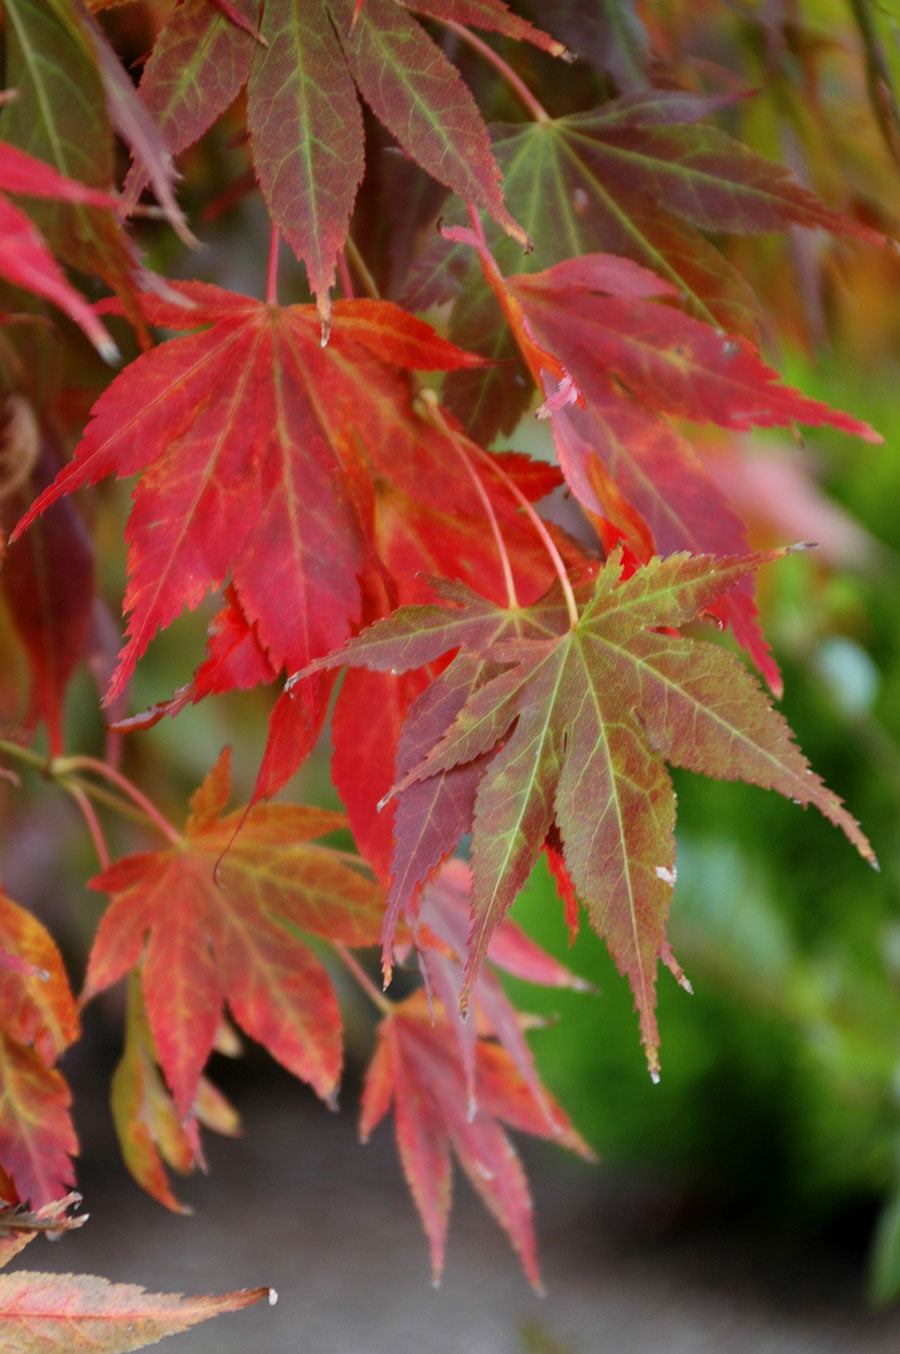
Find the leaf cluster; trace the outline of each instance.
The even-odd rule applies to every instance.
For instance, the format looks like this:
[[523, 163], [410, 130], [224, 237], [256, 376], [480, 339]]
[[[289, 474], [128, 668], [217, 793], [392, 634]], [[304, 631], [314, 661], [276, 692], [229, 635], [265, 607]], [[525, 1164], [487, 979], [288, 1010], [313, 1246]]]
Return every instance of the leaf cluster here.
[[[0, 159], [0, 502], [7, 645], [26, 681], [0, 680], [7, 760], [42, 771], [78, 805], [101, 863], [91, 886], [110, 896], [87, 957], [82, 1003], [128, 977], [124, 1048], [112, 1085], [113, 1113], [129, 1171], [164, 1206], [182, 1209], [168, 1174], [203, 1165], [202, 1128], [235, 1133], [240, 1119], [208, 1075], [212, 1053], [238, 1054], [244, 1034], [334, 1106], [344, 1061], [340, 985], [351, 978], [370, 996], [379, 1023], [360, 1108], [363, 1138], [392, 1110], [400, 1160], [441, 1275], [455, 1157], [513, 1243], [531, 1283], [540, 1284], [528, 1189], [508, 1128], [590, 1151], [543, 1085], [499, 971], [551, 987], [581, 985], [508, 917], [539, 856], [546, 855], [572, 936], [582, 908], [631, 986], [650, 1075], [659, 1078], [656, 984], [660, 960], [690, 990], [666, 936], [676, 874], [675, 797], [667, 766], [759, 786], [820, 810], [873, 865], [874, 849], [842, 802], [812, 770], [771, 701], [782, 685], [757, 606], [756, 573], [797, 543], [756, 549], [756, 526], [721, 467], [750, 471], [752, 429], [828, 429], [878, 442], [868, 423], [786, 385], [764, 355], [776, 334], [820, 342], [839, 266], [880, 275], [900, 211], [894, 176], [899, 118], [879, 29], [860, 21], [843, 90], [875, 138], [862, 165], [836, 134], [810, 25], [714, 5], [703, 35], [690, 5], [574, 4], [507, 5], [504, 0], [179, 0], [108, 7], [71, 0], [4, 0]], [[78, 1035], [78, 1012], [55, 943], [35, 915], [0, 898], [0, 1181], [17, 1237], [28, 1219], [60, 1219], [77, 1147], [58, 1058]], [[231, 811], [229, 750], [222, 751], [177, 830], [121, 766], [122, 743], [152, 745], [152, 726], [209, 697], [271, 689], [269, 730], [250, 801]], [[14, 1322], [71, 1320], [70, 1348], [89, 1343], [110, 1310], [117, 1333], [96, 1347], [129, 1349], [122, 1322], [143, 1342], [261, 1293], [183, 1304], [83, 1281], [43, 1286], [33, 1275], [3, 1300]], [[205, 648], [146, 712], [131, 708], [132, 679], [156, 636], [216, 599]], [[272, 800], [311, 755], [331, 713], [332, 777], [346, 813]], [[65, 721], [70, 680], [83, 663], [94, 672], [110, 726], [102, 756], [81, 747]], [[802, 50], [818, 133], [779, 126], [789, 57]], [[220, 267], [189, 252], [216, 216], [234, 221], [233, 260]], [[126, 572], [121, 649], [95, 582], [111, 560]], [[759, 109], [806, 150], [792, 173], [753, 123]], [[133, 480], [121, 551], [99, 484]], [[160, 837], [111, 849], [100, 808]], [[268, 253], [238, 225], [244, 210], [268, 220]], [[422, 985], [396, 998], [390, 986], [398, 962]], [[690, 58], [712, 38], [733, 68]], [[365, 952], [380, 944], [383, 991], [373, 981]], [[724, 627], [770, 689], [712, 631]], [[542, 446], [539, 458], [506, 447], [512, 433]], [[235, 280], [240, 255], [257, 281], [245, 295]], [[789, 278], [781, 303], [769, 291], [769, 276]], [[231, 143], [224, 183], [215, 138]], [[754, 61], [769, 52], [763, 92]]]

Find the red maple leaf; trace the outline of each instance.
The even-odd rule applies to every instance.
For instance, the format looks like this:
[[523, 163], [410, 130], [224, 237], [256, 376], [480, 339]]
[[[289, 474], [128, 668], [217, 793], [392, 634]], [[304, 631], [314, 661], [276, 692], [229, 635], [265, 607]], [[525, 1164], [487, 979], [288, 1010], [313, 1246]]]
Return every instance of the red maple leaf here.
[[364, 1141], [394, 1104], [396, 1141], [403, 1169], [429, 1241], [434, 1281], [438, 1282], [442, 1271], [451, 1197], [451, 1149], [480, 1197], [508, 1235], [533, 1286], [540, 1288], [530, 1195], [522, 1167], [503, 1125], [557, 1142], [589, 1158], [591, 1151], [547, 1093], [539, 1100], [505, 1048], [481, 1038], [474, 1049], [474, 1103], [469, 1097], [465, 1064], [455, 1031], [443, 1015], [430, 1010], [424, 993], [418, 992], [399, 1005], [379, 1026], [377, 1048], [366, 1077], [361, 1106], [360, 1133]]
[[[458, 478], [439, 437], [416, 417], [405, 367], [443, 367], [480, 361], [440, 339], [428, 325], [387, 302], [337, 302], [332, 340], [323, 351], [316, 312], [310, 305], [281, 308], [202, 284], [179, 286], [185, 308], [149, 295], [142, 300], [149, 320], [176, 328], [210, 326], [169, 341], [139, 357], [113, 381], [98, 401], [74, 459], [32, 506], [11, 539], [63, 494], [113, 473], [123, 476], [142, 471], [128, 527], [130, 578], [124, 606], [131, 614], [127, 644], [106, 699], [116, 699], [153, 634], [221, 585], [230, 571], [236, 602], [274, 669], [295, 669], [344, 640], [360, 611], [359, 575], [379, 550], [379, 501], [394, 491], [441, 512]], [[456, 516], [458, 531], [481, 514], [462, 495]]]
[[332, 985], [322, 965], [298, 933], [310, 932], [351, 945], [371, 944], [378, 936], [382, 910], [382, 892], [328, 849], [309, 840], [344, 826], [343, 815], [289, 805], [268, 805], [220, 817], [228, 797], [228, 750], [192, 799], [192, 813], [183, 838], [167, 848], [121, 859], [91, 882], [115, 899], [102, 919], [89, 960], [84, 996], [85, 1001], [139, 964], [146, 1011], [158, 1058], [182, 1121], [194, 1112], [200, 1075], [213, 1045], [226, 1003], [238, 1025], [327, 1100], [333, 1099], [341, 1067], [340, 1015]]
[[[118, 358], [117, 346], [90, 305], [70, 284], [38, 229], [25, 212], [0, 195], [0, 273], [7, 281], [55, 304], [79, 326], [108, 362]], [[80, 183], [59, 173], [50, 165], [5, 142], [0, 142], [0, 190], [40, 198], [45, 198], [115, 210], [116, 200], [107, 193]]]

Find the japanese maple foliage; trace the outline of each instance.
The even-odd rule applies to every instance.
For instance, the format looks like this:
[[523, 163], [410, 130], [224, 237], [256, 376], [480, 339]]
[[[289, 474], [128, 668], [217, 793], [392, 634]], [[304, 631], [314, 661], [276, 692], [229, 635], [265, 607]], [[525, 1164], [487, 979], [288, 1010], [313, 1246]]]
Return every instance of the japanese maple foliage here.
[[[711, 6], [736, 58], [733, 74], [677, 51], [690, 6], [674, 5], [664, 30], [638, 0], [532, 6], [492, 0], [135, 0], [131, 5], [3, 0], [5, 93], [0, 111], [0, 516], [5, 539], [3, 643], [28, 666], [27, 709], [4, 676], [5, 758], [41, 770], [78, 804], [101, 863], [91, 885], [111, 898], [89, 947], [82, 1002], [127, 978], [124, 1048], [112, 1085], [113, 1113], [128, 1170], [165, 1207], [181, 1209], [167, 1172], [203, 1164], [202, 1129], [234, 1134], [239, 1116], [206, 1074], [211, 1053], [239, 1051], [238, 1027], [333, 1107], [344, 1061], [338, 969], [371, 997], [379, 1022], [361, 1101], [363, 1138], [392, 1110], [400, 1159], [440, 1276], [444, 1261], [454, 1156], [508, 1236], [531, 1283], [540, 1284], [528, 1186], [507, 1130], [545, 1137], [587, 1157], [591, 1151], [544, 1087], [500, 972], [553, 988], [584, 985], [515, 926], [509, 910], [544, 852], [571, 934], [582, 907], [631, 987], [650, 1075], [660, 1075], [655, 983], [660, 959], [689, 990], [666, 935], [676, 881], [675, 798], [666, 765], [763, 787], [820, 810], [873, 865], [874, 849], [842, 801], [814, 773], [756, 677], [702, 623], [725, 626], [777, 696], [782, 682], [756, 603], [755, 575], [798, 543], [760, 552], [704, 455], [695, 427], [714, 424], [739, 459], [747, 429], [805, 426], [879, 441], [868, 424], [786, 385], [765, 356], [786, 317], [767, 312], [739, 266], [764, 233], [874, 255], [894, 228], [874, 189], [821, 199], [811, 186], [735, 134], [754, 99], [730, 6]], [[0, 898], [0, 1182], [5, 1199], [40, 1216], [74, 1184], [70, 1091], [56, 1062], [78, 1034], [78, 1014], [58, 951], [42, 921]], [[270, 725], [250, 802], [230, 811], [229, 753], [224, 751], [194, 794], [181, 832], [119, 767], [123, 739], [153, 747], [153, 726], [204, 699], [270, 687]], [[38, 1332], [24, 1348], [130, 1348], [260, 1293], [189, 1303], [86, 1280], [23, 1277], [0, 1292], [0, 1325]], [[156, 636], [218, 596], [206, 643], [147, 710], [129, 708], [132, 679]], [[115, 661], [94, 584], [114, 540], [104, 480], [133, 479], [123, 550], [125, 640]], [[103, 757], [67, 742], [65, 703], [71, 677], [88, 659], [114, 730]], [[271, 800], [317, 748], [331, 703], [332, 777], [347, 813]], [[268, 247], [235, 226], [233, 262], [189, 253], [215, 217], [267, 214]], [[148, 840], [112, 850], [98, 808], [141, 820]], [[497, 442], [536, 416], [548, 429], [543, 460]], [[363, 953], [380, 945], [382, 991]], [[50, 758], [28, 743], [44, 722]]]

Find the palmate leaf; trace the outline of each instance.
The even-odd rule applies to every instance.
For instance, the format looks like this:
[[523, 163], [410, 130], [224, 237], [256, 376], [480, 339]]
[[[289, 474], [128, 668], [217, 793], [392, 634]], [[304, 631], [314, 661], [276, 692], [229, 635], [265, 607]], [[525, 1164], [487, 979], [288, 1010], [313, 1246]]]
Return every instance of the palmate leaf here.
[[[71, 286], [36, 227], [26, 213], [0, 196], [0, 273], [7, 281], [55, 304], [79, 326], [107, 361], [117, 359], [118, 349], [98, 317], [82, 296]], [[48, 164], [7, 143], [0, 142], [0, 188], [11, 193], [109, 209], [116, 207], [115, 201], [109, 194], [67, 178]]]
[[[324, 661], [401, 668], [439, 656], [445, 647], [463, 645], [462, 657], [497, 664], [473, 683], [442, 729], [435, 720], [431, 749], [396, 785], [399, 794], [480, 758], [472, 838], [473, 914], [464, 1002], [493, 933], [525, 882], [548, 835], [558, 832], [564, 864], [592, 922], [633, 989], [649, 1066], [658, 1074], [658, 1034], [654, 1012], [656, 971], [660, 957], [681, 977], [664, 935], [675, 874], [675, 801], [665, 762], [724, 779], [742, 779], [819, 808], [873, 864], [872, 848], [841, 802], [812, 772], [785, 724], [737, 658], [716, 646], [669, 632], [709, 610], [719, 597], [773, 554], [723, 560], [682, 555], [652, 560], [623, 581], [618, 551], [603, 567], [573, 626], [558, 592], [532, 611], [495, 611], [493, 638], [487, 609], [479, 600], [449, 608], [443, 630], [433, 609], [405, 608]], [[450, 686], [453, 664], [434, 686]]]
[[93, 886], [112, 893], [114, 900], [101, 921], [90, 956], [84, 994], [87, 1000], [140, 963], [143, 995], [154, 1046], [181, 1119], [194, 1114], [200, 1075], [215, 1040], [226, 1002], [238, 1025], [327, 1101], [334, 1097], [341, 1065], [340, 1015], [332, 985], [321, 963], [295, 932], [310, 932], [354, 946], [374, 943], [381, 924], [382, 892], [313, 838], [345, 826], [344, 816], [311, 808], [274, 804], [221, 817], [228, 795], [228, 759], [225, 753], [192, 800], [192, 814], [182, 841], [166, 849], [122, 859], [93, 880]]
[[[230, 1137], [240, 1133], [240, 1118], [232, 1106], [204, 1075], [198, 1082], [193, 1114], [184, 1120], [179, 1114], [159, 1069], [144, 1004], [139, 970], [129, 976], [124, 1049], [111, 1081], [111, 1108], [124, 1163], [138, 1184], [161, 1204], [177, 1213], [191, 1212], [175, 1197], [165, 1167], [186, 1175], [198, 1166], [206, 1168], [200, 1142], [201, 1126]], [[224, 1026], [220, 1026], [215, 1046], [217, 1052], [224, 1052], [221, 1037]]]
[[[294, 669], [343, 640], [360, 611], [359, 575], [371, 560], [389, 552], [394, 519], [388, 500], [392, 492], [444, 514], [458, 479], [441, 437], [416, 418], [406, 368], [481, 362], [440, 339], [429, 326], [386, 302], [338, 302], [333, 340], [323, 352], [315, 309], [309, 306], [279, 308], [199, 283], [178, 288], [193, 307], [185, 309], [149, 296], [142, 301], [149, 320], [175, 327], [211, 326], [146, 352], [122, 372], [101, 396], [74, 459], [32, 507], [15, 534], [64, 493], [109, 474], [128, 475], [144, 469], [127, 532], [131, 577], [125, 603], [130, 612], [129, 639], [107, 699], [117, 697], [155, 631], [222, 584], [230, 568], [235, 597], [274, 669]], [[472, 534], [468, 527], [482, 515], [473, 490], [456, 495], [457, 517], [444, 519], [445, 530]], [[497, 561], [485, 566], [499, 577]]]
[[[184, 700], [296, 669], [342, 642], [361, 615], [361, 576], [372, 568], [402, 602], [426, 595], [417, 572], [478, 576], [492, 597], [505, 595], [501, 560], [483, 525], [483, 505], [470, 480], [459, 475], [459, 451], [418, 415], [406, 367], [446, 367], [480, 360], [441, 340], [429, 326], [388, 302], [337, 302], [332, 339], [323, 351], [313, 306], [276, 307], [201, 284], [179, 286], [191, 310], [149, 296], [143, 301], [148, 319], [171, 326], [210, 325], [199, 333], [173, 339], [137, 359], [112, 382], [97, 404], [74, 459], [22, 519], [12, 539], [62, 494], [105, 475], [142, 473], [128, 527], [130, 578], [125, 600], [129, 637], [106, 700], [116, 699], [155, 632], [231, 577], [222, 639]], [[548, 557], [505, 487], [486, 469], [483, 482], [494, 506], [525, 599], [534, 599], [549, 583]], [[524, 458], [500, 461], [537, 496], [554, 482], [554, 472], [535, 473]], [[328, 692], [310, 693], [308, 732], [314, 740], [318, 708]], [[269, 794], [297, 765], [283, 756]]]
[[360, 1134], [364, 1142], [393, 1105], [397, 1145], [405, 1176], [429, 1240], [434, 1282], [442, 1273], [451, 1197], [451, 1149], [487, 1207], [508, 1235], [533, 1286], [540, 1288], [530, 1195], [521, 1163], [502, 1125], [553, 1140], [587, 1157], [593, 1155], [549, 1095], [537, 1098], [506, 1049], [480, 1038], [474, 1051], [475, 1103], [469, 1097], [465, 1064], [457, 1037], [446, 1017], [431, 1010], [423, 992], [417, 992], [399, 1005], [379, 1026], [376, 1051], [366, 1076], [361, 1105]]
[[523, 1032], [523, 1016], [513, 1008], [496, 973], [497, 968], [524, 980], [544, 986], [587, 990], [588, 985], [542, 950], [507, 917], [494, 931], [487, 952], [487, 960], [473, 983], [472, 1002], [477, 1019], [462, 1019], [459, 1000], [463, 985], [470, 920], [472, 879], [470, 867], [457, 857], [447, 861], [423, 890], [415, 937], [427, 991], [438, 997], [457, 1038], [466, 1079], [469, 1106], [477, 1107], [476, 1067], [479, 1036], [490, 1033], [509, 1055], [537, 1104], [545, 1104], [548, 1127], [554, 1129], [554, 1121], [532, 1054]]
[[597, 70], [609, 72], [620, 92], [625, 93], [646, 87], [650, 82], [648, 68], [650, 55], [648, 35], [638, 11], [637, 0], [597, 0], [588, 6], [577, 0], [540, 0], [536, 5], [533, 1], [524, 7], [529, 9], [561, 37], [580, 58], [587, 58]]
[[[144, 105], [151, 114], [170, 153], [175, 156], [201, 138], [222, 112], [230, 106], [248, 80], [254, 44], [251, 34], [229, 20], [225, 13], [209, 0], [182, 0], [163, 23], [142, 72], [138, 91]], [[128, 173], [123, 192], [125, 202], [133, 205], [149, 179], [146, 170], [137, 161]], [[259, 18], [259, 0], [238, 0], [239, 10], [252, 28]]]
[[[96, 612], [93, 548], [79, 513], [71, 501], [56, 504], [31, 535], [6, 549], [0, 581], [0, 588], [15, 631], [26, 654], [31, 674], [31, 696], [26, 727], [45, 719], [52, 756], [63, 751], [63, 705], [67, 685], [78, 663], [85, 657]], [[0, 463], [4, 467], [0, 489], [0, 530], [9, 531], [39, 489], [48, 486], [63, 457], [50, 429], [40, 426], [36, 413], [23, 395], [11, 394], [0, 411]]]
[[[92, 1275], [52, 1274], [24, 1271], [0, 1276], [0, 1349], [16, 1354], [127, 1354], [220, 1314], [236, 1311], [266, 1298], [271, 1305], [278, 1299], [275, 1291], [266, 1287], [218, 1295], [186, 1298], [179, 1294], [153, 1294], [134, 1284], [114, 1284]], [[0, 1213], [0, 1266], [4, 1265], [43, 1232], [60, 1234], [81, 1227], [89, 1215], [69, 1216], [68, 1208], [81, 1202], [79, 1194], [69, 1194], [28, 1213], [20, 1209]]]

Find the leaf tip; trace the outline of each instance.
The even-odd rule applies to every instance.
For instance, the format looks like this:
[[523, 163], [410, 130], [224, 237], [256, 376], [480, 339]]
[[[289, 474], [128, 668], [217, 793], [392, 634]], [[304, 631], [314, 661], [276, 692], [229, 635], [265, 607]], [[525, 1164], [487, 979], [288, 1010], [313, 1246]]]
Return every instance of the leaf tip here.
[[98, 336], [95, 347], [105, 363], [110, 366], [116, 366], [120, 364], [122, 359], [119, 347], [109, 335], [104, 333], [102, 337]]

